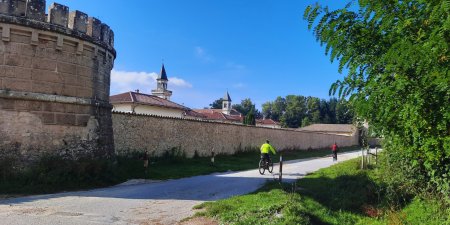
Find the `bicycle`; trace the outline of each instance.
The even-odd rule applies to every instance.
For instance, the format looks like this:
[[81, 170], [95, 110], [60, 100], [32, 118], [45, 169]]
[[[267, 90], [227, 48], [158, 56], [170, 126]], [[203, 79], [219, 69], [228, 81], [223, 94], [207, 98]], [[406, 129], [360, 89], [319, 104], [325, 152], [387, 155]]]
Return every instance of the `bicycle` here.
[[273, 164], [272, 160], [268, 161], [262, 156], [261, 157], [261, 158], [259, 162], [259, 172], [262, 176], [263, 174], [264, 176], [265, 170], [268, 170], [270, 174], [271, 173], [273, 172]]

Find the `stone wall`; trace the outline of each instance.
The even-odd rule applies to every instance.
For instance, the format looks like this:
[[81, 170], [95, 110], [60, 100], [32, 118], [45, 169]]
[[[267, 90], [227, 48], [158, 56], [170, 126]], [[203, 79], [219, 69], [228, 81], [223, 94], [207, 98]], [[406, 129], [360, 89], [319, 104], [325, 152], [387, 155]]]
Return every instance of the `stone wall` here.
[[107, 25], [79, 11], [70, 12], [68, 7], [54, 3], [50, 6], [48, 16], [45, 12], [46, 0], [2, 0], [0, 4], [0, 82], [0, 157], [17, 157], [23, 160], [34, 160], [45, 154], [55, 154], [69, 157], [90, 156], [107, 157], [113, 154], [114, 146], [112, 132], [111, 107], [109, 103], [110, 73], [116, 56], [113, 33]]
[[352, 136], [334, 135], [327, 134], [283, 129], [267, 128], [215, 122], [143, 115], [116, 113], [112, 114], [116, 154], [126, 154], [130, 152], [139, 152], [148, 151], [151, 155], [161, 156], [164, 152], [173, 148], [178, 148], [185, 152], [188, 157], [192, 157], [196, 151], [200, 156], [209, 156], [214, 147], [214, 153], [232, 154], [239, 150], [243, 150], [251, 148], [258, 148], [268, 138], [276, 149], [308, 149], [329, 148], [335, 141], [340, 147], [358, 145], [358, 133]]

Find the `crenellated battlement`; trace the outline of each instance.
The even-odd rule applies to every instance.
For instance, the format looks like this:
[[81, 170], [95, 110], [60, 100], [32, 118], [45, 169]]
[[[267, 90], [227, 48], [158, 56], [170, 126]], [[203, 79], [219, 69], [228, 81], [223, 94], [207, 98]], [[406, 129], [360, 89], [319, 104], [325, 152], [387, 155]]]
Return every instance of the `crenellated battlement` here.
[[112, 130], [111, 107], [109, 100], [111, 73], [116, 55], [114, 48], [114, 34], [110, 28], [98, 19], [76, 10], [71, 12], [67, 6], [55, 3], [50, 5], [46, 15], [46, 0], [0, 0], [0, 159], [13, 158], [23, 162], [31, 162], [45, 155], [58, 155], [71, 158], [84, 157], [104, 158], [112, 156], [114, 152], [114, 143]]
[[69, 7], [56, 3], [52, 3], [49, 8], [48, 15], [45, 11], [46, 5], [46, 0], [0, 0], [0, 22], [27, 26], [47, 31], [51, 31], [71, 36], [95, 43], [109, 50], [115, 57], [114, 42], [114, 33], [107, 24], [102, 23], [98, 18], [90, 17], [87, 14], [77, 10], [70, 12]]

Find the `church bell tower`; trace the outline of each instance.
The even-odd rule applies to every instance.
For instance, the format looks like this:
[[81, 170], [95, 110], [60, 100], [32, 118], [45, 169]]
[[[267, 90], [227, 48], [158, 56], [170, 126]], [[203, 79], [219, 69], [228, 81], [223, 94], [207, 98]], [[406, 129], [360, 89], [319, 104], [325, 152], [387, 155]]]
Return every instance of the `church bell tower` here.
[[172, 96], [172, 91], [169, 91], [167, 88], [168, 80], [164, 65], [163, 63], [162, 66], [161, 71], [157, 79], [157, 86], [156, 90], [152, 90], [152, 95], [154, 95], [160, 98], [167, 99], [165, 100], [170, 100], [171, 94]]
[[231, 103], [232, 101], [228, 92], [229, 91], [227, 91], [223, 99], [222, 106], [222, 112], [227, 115], [230, 115], [231, 111], [231, 106], [232, 108]]

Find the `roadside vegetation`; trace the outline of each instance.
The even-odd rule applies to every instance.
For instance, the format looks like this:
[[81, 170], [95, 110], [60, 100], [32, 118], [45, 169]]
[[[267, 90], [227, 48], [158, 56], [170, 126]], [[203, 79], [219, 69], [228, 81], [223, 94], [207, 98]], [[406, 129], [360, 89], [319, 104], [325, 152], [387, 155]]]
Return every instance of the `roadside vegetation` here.
[[330, 87], [330, 94], [336, 94], [342, 98], [348, 98], [355, 112], [356, 117], [370, 125], [372, 132], [385, 138], [383, 147], [387, 159], [386, 170], [393, 179], [397, 178], [409, 188], [408, 192], [415, 194], [424, 191], [443, 195], [450, 201], [450, 44], [450, 2], [446, 0], [434, 0], [428, 1], [416, 0], [390, 1], [361, 0], [349, 2], [344, 8], [335, 10], [319, 4], [311, 5], [305, 9], [304, 18], [319, 43], [325, 47], [325, 53], [329, 55], [332, 62], [337, 60], [339, 72], [346, 74]]
[[425, 193], [414, 195], [404, 192], [403, 188], [386, 176], [387, 171], [380, 166], [373, 166], [365, 170], [360, 169], [360, 159], [354, 159], [318, 171], [309, 175], [293, 184], [270, 182], [255, 193], [214, 202], [206, 202], [194, 208], [201, 210], [196, 216], [205, 216], [213, 218], [224, 224], [370, 224], [428, 224], [433, 225], [450, 224], [450, 208], [442, 199], [438, 199], [433, 195]]
[[[114, 160], [94, 160], [88, 159], [70, 160], [66, 160], [56, 157], [44, 157], [37, 163], [24, 170], [17, 170], [13, 159], [5, 159], [0, 162], [0, 195], [38, 194], [87, 189], [91, 188], [104, 187], [124, 182], [130, 179], [149, 179], [158, 180], [173, 179], [208, 174], [216, 172], [237, 171], [257, 168], [260, 156], [258, 149], [248, 149], [244, 152], [240, 152], [234, 155], [219, 155], [215, 157], [215, 163], [212, 165], [210, 157], [196, 157], [188, 159], [176, 149], [172, 149], [163, 156], [150, 158], [149, 162], [149, 166], [145, 171], [141, 154], [133, 154], [126, 156], [119, 156]], [[330, 155], [330, 149], [319, 149], [317, 150], [288, 150], [283, 152], [284, 160], [301, 159], [315, 157], [321, 157]], [[341, 152], [355, 150], [359, 147], [351, 147], [349, 148], [343, 148]], [[275, 162], [279, 162], [279, 155], [273, 157]]]

